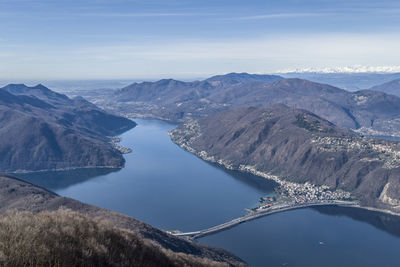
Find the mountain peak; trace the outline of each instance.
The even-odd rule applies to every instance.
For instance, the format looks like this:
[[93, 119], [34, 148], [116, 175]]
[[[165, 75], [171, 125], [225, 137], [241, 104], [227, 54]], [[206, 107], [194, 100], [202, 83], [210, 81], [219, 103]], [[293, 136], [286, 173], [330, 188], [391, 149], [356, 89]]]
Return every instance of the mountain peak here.
[[32, 88], [42, 90], [51, 90], [42, 84], [38, 84], [35, 86], [30, 88]]
[[28, 86], [24, 84], [10, 84], [0, 89], [10, 93], [17, 96], [22, 95], [33, 96], [35, 97], [43, 100], [52, 102], [57, 100], [58, 101], [68, 101], [69, 99], [67, 96], [53, 91], [42, 84], [38, 84], [34, 86]]

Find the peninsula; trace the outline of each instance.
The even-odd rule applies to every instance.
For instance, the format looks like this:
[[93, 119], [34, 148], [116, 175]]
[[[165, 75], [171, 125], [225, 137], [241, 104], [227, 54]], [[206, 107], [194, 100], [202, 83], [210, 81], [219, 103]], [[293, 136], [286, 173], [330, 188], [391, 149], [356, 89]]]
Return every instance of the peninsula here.
[[306, 110], [290, 108], [284, 105], [276, 105], [271, 107], [252, 107], [225, 111], [200, 119], [185, 122], [170, 133], [172, 140], [177, 144], [207, 161], [214, 162], [229, 169], [249, 172], [259, 176], [274, 180], [280, 185], [280, 191], [292, 198], [297, 203], [306, 203], [312, 201], [343, 200], [355, 200], [360, 201], [360, 206], [400, 214], [399, 183], [400, 171], [400, 142], [363, 137], [349, 130], [336, 126], [330, 122]]

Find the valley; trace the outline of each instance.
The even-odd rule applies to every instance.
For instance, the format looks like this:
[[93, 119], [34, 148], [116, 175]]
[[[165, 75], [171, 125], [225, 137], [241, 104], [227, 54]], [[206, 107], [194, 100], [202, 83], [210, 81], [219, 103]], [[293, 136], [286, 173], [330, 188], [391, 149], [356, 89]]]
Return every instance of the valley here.
[[[39, 180], [37, 175], [35, 180], [40, 181], [42, 186], [54, 189], [58, 195], [76, 199], [82, 202], [116, 211], [131, 216], [165, 231], [179, 230], [187, 232], [210, 228], [248, 214], [247, 209], [255, 208], [261, 205], [260, 198], [273, 198], [276, 194], [277, 183], [258, 176], [250, 175], [244, 172], [234, 172], [206, 162], [172, 143], [168, 133], [178, 125], [156, 120], [134, 119], [139, 125], [122, 135], [121, 146], [132, 148], [132, 153], [124, 155], [126, 162], [125, 168], [117, 172], [100, 173], [84, 180], [70, 181], [71, 175], [55, 172], [46, 174], [47, 178]], [[332, 267], [341, 262], [344, 266], [364, 266], [365, 260], [375, 264], [384, 263], [388, 266], [398, 260], [394, 251], [400, 244], [399, 220], [397, 216], [352, 208], [342, 208], [335, 206], [325, 206], [318, 208], [305, 208], [277, 213], [240, 224], [221, 232], [199, 238], [197, 242], [227, 249], [235, 254], [252, 266], [264, 266], [266, 262], [272, 265], [280, 265], [285, 262], [297, 262], [306, 266], [312, 263], [317, 265], [325, 263], [322, 256], [311, 257], [316, 253], [332, 258]], [[367, 258], [360, 252], [367, 249], [372, 250]], [[374, 238], [374, 243], [364, 242], [366, 238]], [[290, 253], [281, 252], [282, 247], [288, 248]], [[344, 257], [337, 258], [338, 253]], [[55, 184], [55, 180], [59, 180], [59, 184]], [[326, 245], [318, 245], [322, 241]]]
[[[70, 129], [85, 138], [96, 140], [96, 147], [106, 146], [122, 158], [121, 164], [71, 165], [64, 168], [61, 160], [52, 168], [37, 168], [39, 161], [33, 161], [31, 169], [16, 169], [14, 175], [55, 192], [61, 196], [77, 200], [87, 204], [72, 204], [66, 200], [57, 199], [61, 204], [54, 204], [45, 197], [38, 203], [5, 195], [4, 210], [12, 208], [33, 211], [50, 210], [66, 207], [92, 216], [92, 205], [131, 216], [161, 229], [168, 239], [172, 235], [192, 245], [180, 237], [193, 237], [201, 243], [212, 244], [228, 249], [253, 266], [262, 266], [266, 259], [248, 251], [243, 246], [238, 250], [215, 238], [247, 227], [241, 225], [257, 225], [257, 230], [263, 233], [265, 225], [256, 222], [295, 213], [300, 218], [311, 213], [314, 221], [308, 221], [318, 233], [318, 220], [326, 217], [325, 209], [334, 214], [346, 214], [345, 224], [349, 226], [367, 223], [375, 228], [368, 230], [368, 234], [388, 233], [397, 243], [398, 227], [399, 201], [397, 195], [400, 160], [398, 142], [362, 136], [366, 128], [358, 124], [362, 120], [353, 116], [359, 112], [352, 109], [343, 117], [337, 117], [337, 110], [325, 110], [327, 115], [348, 127], [340, 127], [309, 111], [274, 103], [269, 94], [279, 95], [290, 88], [294, 107], [299, 104], [293, 89], [303, 83], [308, 91], [300, 94], [316, 100], [315, 94], [323, 94], [319, 101], [326, 101], [327, 97], [347, 97], [347, 93], [328, 86], [270, 75], [229, 74], [210, 78], [205, 82], [183, 83], [175, 81], [161, 81], [163, 85], [146, 83], [147, 89], [138, 89], [144, 85], [136, 84], [133, 90], [139, 94], [134, 98], [141, 99], [137, 113], [122, 112], [117, 107], [132, 108], [131, 101], [110, 104], [105, 112], [80, 97], [72, 99], [41, 86], [29, 87], [22, 85], [11, 85], [2, 89], [19, 105], [18, 109], [36, 116], [50, 125], [51, 129]], [[171, 102], [178, 107], [189, 107], [193, 112], [172, 113], [155, 102], [168, 100], [171, 95], [181, 90], [187, 91], [190, 101], [186, 102], [179, 97]], [[201, 258], [229, 262], [234, 266], [245, 264], [240, 259], [223, 252], [202, 251]], [[381, 93], [357, 92], [351, 98], [370, 112], [381, 109], [368, 104]], [[156, 120], [135, 118], [134, 122], [112, 114], [115, 113], [182, 122], [180, 125]], [[275, 263], [288, 261], [307, 260], [295, 252], [291, 257], [270, 259]], [[293, 238], [279, 240], [275, 237], [270, 243], [288, 247]], [[246, 100], [245, 86], [253, 88], [254, 100]], [[192, 102], [208, 86], [209, 91], [197, 105]], [[395, 103], [397, 99], [382, 95], [381, 103]], [[129, 225], [117, 225], [135, 232], [138, 226], [129, 221]], [[54, 139], [54, 144], [61, 144], [68, 135], [62, 134]], [[207, 101], [222, 97], [221, 103], [232, 103], [220, 105]], [[380, 252], [371, 256], [371, 262], [382, 258]], [[307, 247], [310, 254], [316, 251], [311, 242]], [[104, 105], [97, 97], [90, 99], [97, 104]], [[342, 242], [352, 242], [344, 235], [340, 235]], [[353, 266], [362, 266], [362, 260], [358, 259]], [[261, 107], [267, 98], [271, 106]], [[278, 102], [293, 103], [280, 97]], [[63, 114], [67, 121], [61, 121], [58, 114]], [[378, 119], [375, 125], [387, 124]], [[45, 109], [52, 110], [51, 115], [45, 114]], [[395, 257], [387, 257], [386, 261], [392, 262]], [[100, 213], [114, 222], [113, 217]], [[190, 249], [184, 252], [190, 255], [194, 252]], [[163, 244], [169, 250], [172, 244]], [[191, 90], [194, 85], [201, 89]], [[254, 103], [256, 107], [245, 107]], [[395, 108], [388, 112], [397, 113]], [[273, 229], [280, 229], [276, 223]], [[394, 130], [389, 135], [396, 135]]]
[[399, 1], [268, 0], [262, 1], [138, 0], [0, 0], [0, 266], [9, 267], [93, 267], [275, 267], [398, 267], [400, 260], [400, 104]]

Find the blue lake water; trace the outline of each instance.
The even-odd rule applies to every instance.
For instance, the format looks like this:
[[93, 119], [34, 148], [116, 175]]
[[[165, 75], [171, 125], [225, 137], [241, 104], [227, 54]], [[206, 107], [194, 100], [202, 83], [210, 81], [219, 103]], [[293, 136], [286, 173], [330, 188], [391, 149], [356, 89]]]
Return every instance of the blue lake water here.
[[[52, 172], [20, 177], [50, 189], [61, 195], [126, 214], [163, 229], [189, 231], [198, 230], [216, 225], [245, 214], [245, 209], [256, 205], [260, 197], [273, 193], [274, 184], [264, 179], [236, 172], [229, 172], [205, 162], [171, 142], [167, 132], [177, 126], [157, 120], [136, 119], [137, 127], [122, 135], [122, 145], [133, 149], [132, 153], [125, 155], [126, 161], [125, 168], [116, 172], [111, 170], [79, 170], [67, 172]], [[253, 266], [400, 266], [400, 218], [356, 209], [326, 207], [315, 209], [304, 209], [276, 214], [249, 222], [219, 233], [199, 239], [198, 242], [227, 249], [240, 257]]]

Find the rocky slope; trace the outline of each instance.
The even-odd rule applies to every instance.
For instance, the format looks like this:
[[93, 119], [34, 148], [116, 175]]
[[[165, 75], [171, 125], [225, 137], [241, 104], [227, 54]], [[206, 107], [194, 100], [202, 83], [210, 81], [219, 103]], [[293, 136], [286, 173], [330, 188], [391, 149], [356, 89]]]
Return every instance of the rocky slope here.
[[387, 94], [391, 94], [393, 95], [400, 96], [400, 79], [396, 79], [373, 87], [370, 90], [381, 91]]
[[369, 90], [350, 92], [329, 85], [312, 82], [300, 79], [284, 79], [279, 76], [240, 74], [229, 74], [212, 77], [204, 81], [184, 82], [173, 80], [164, 80], [153, 82], [136, 83], [116, 91], [111, 97], [94, 100], [100, 105], [108, 109], [124, 114], [135, 116], [152, 117], [166, 120], [179, 121], [189, 118], [199, 118], [220, 111], [239, 107], [254, 106], [266, 106], [274, 104], [284, 104], [292, 107], [306, 109], [340, 126], [357, 130], [363, 134], [374, 135], [395, 135], [400, 136], [400, 98], [395, 96]]
[[22, 181], [7, 175], [0, 175], [0, 214], [10, 210], [29, 211], [35, 213], [43, 211], [55, 211], [61, 208], [67, 209], [78, 212], [91, 218], [98, 218], [106, 220], [116, 227], [129, 230], [134, 234], [144, 241], [149, 242], [157, 247], [171, 251], [173, 253], [182, 253], [199, 258], [204, 258], [213, 261], [228, 263], [231, 266], [247, 266], [243, 261], [231, 254], [223, 250], [215, 249], [172, 236], [163, 231], [154, 228], [149, 225], [127, 216], [104, 209], [82, 203], [75, 200], [59, 196], [47, 190]]
[[361, 137], [351, 131], [338, 127], [314, 114], [305, 110], [295, 109], [282, 105], [276, 105], [269, 108], [244, 108], [225, 111], [197, 120], [193, 120], [186, 122], [170, 133], [172, 139], [175, 143], [207, 160], [216, 162], [230, 169], [248, 171], [261, 176], [268, 177], [281, 181], [288, 181], [300, 184], [307, 182], [319, 186], [325, 185], [334, 191], [340, 189], [351, 193], [352, 197], [361, 200], [362, 205], [391, 210], [400, 214], [400, 143], [391, 141]]
[[128, 119], [106, 113], [94, 105], [81, 98], [71, 99], [64, 95], [56, 93], [41, 85], [30, 87], [23, 85], [9, 85], [0, 89], [0, 170], [5, 172], [26, 171], [33, 171], [49, 169], [64, 169], [82, 167], [107, 167], [118, 168], [123, 166], [124, 160], [120, 152], [111, 145], [109, 137], [123, 132], [135, 126], [135, 123]]

